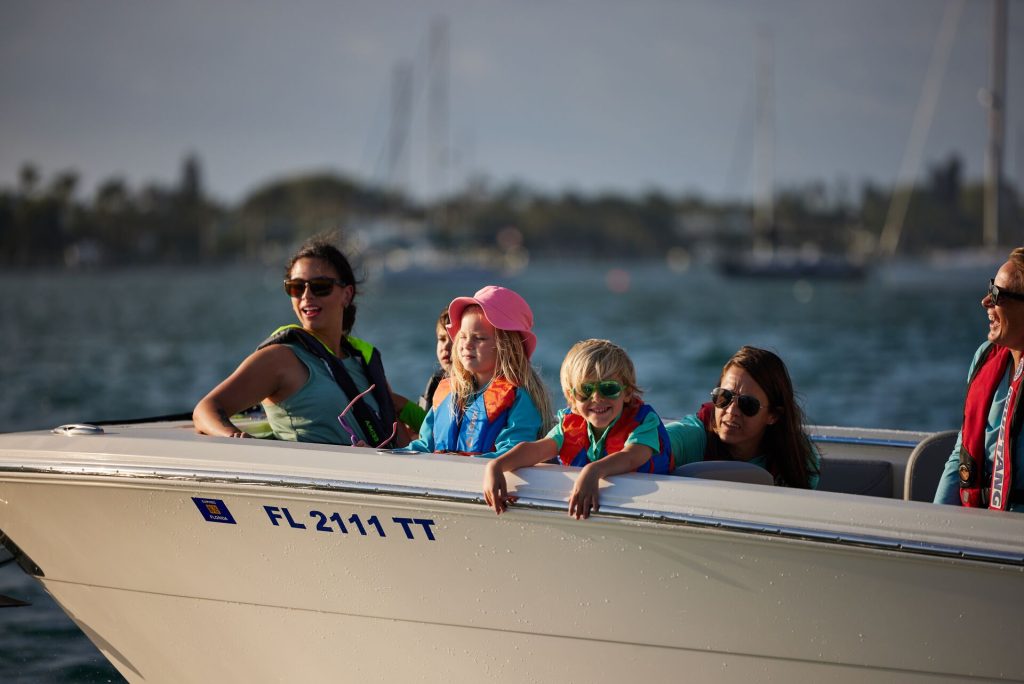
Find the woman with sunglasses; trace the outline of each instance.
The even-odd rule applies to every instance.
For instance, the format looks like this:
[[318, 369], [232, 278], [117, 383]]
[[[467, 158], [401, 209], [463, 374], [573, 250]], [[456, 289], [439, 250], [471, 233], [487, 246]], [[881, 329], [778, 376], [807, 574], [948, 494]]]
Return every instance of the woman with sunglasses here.
[[1024, 387], [1024, 364], [1021, 360], [1024, 349], [1024, 247], [1018, 247], [1010, 253], [1007, 261], [1000, 267], [981, 302], [989, 321], [987, 338], [974, 355], [969, 372], [962, 426], [953, 450], [941, 475], [934, 498], [935, 503], [1024, 512], [1024, 457], [1022, 453], [1020, 432], [1024, 413], [1024, 402], [1019, 400]]
[[567, 354], [560, 369], [560, 382], [569, 407], [559, 412], [555, 426], [540, 440], [520, 443], [486, 465], [482, 491], [488, 504], [499, 516], [517, 497], [508, 493], [504, 473], [557, 458], [563, 465], [581, 468], [569, 498], [568, 514], [578, 519], [587, 517], [599, 509], [599, 485], [602, 478], [634, 471], [659, 474], [668, 474], [674, 468], [668, 435], [657, 413], [642, 401], [633, 363], [624, 349], [607, 340], [589, 339], [576, 343]]
[[[282, 440], [378, 446], [389, 445], [400, 446], [408, 442], [407, 433], [400, 423], [422, 420], [423, 410], [390, 391], [378, 351], [372, 345], [349, 335], [355, 321], [357, 289], [353, 270], [344, 255], [325, 238], [315, 238], [302, 247], [288, 262], [284, 287], [299, 323], [280, 327], [230, 375], [201, 400], [192, 412], [195, 429], [202, 434], [232, 437], [248, 436], [229, 420], [233, 414], [262, 402], [274, 436]], [[396, 415], [396, 405], [404, 407], [401, 415]]]
[[789, 373], [781, 359], [773, 352], [745, 345], [724, 366], [717, 386], [711, 393], [711, 402], [704, 404], [697, 413], [666, 425], [677, 466], [704, 460], [729, 460], [744, 461], [763, 467], [771, 473], [777, 485], [813, 489], [817, 487], [820, 469], [820, 456], [804, 430], [802, 412], [796, 401]]

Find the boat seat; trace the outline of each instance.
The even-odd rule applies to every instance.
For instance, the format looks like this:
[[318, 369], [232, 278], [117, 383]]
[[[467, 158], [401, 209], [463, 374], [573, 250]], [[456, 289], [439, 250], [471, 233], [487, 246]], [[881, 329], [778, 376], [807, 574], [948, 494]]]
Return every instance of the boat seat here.
[[821, 473], [817, 490], [851, 494], [892, 498], [893, 494], [893, 467], [889, 461], [845, 458], [835, 458], [821, 457]]
[[956, 429], [933, 434], [921, 441], [910, 454], [907, 462], [904, 485], [904, 500], [932, 502], [945, 462], [949, 459], [959, 433]]
[[765, 469], [753, 464], [739, 461], [699, 461], [678, 467], [671, 474], [686, 477], [756, 484], [773, 485], [774, 481], [770, 473]]

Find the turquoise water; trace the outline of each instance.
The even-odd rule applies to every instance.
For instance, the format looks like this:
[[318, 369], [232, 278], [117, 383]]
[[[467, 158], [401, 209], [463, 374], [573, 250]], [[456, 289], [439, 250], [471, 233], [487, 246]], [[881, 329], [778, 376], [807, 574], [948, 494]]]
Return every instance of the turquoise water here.
[[[513, 277], [417, 277], [365, 283], [354, 333], [380, 347], [394, 389], [412, 397], [418, 395], [433, 366], [433, 324], [441, 308], [455, 296], [468, 295], [489, 282], [513, 286], [534, 308], [539, 343], [535, 360], [555, 397], [560, 360], [571, 344], [585, 337], [608, 337], [631, 352], [648, 401], [666, 418], [694, 411], [715, 384], [722, 364], [742, 343], [772, 348], [786, 361], [811, 423], [925, 430], [957, 428], [968, 362], [988, 329], [980, 300], [998, 264], [966, 271], [935, 270], [912, 265], [879, 269], [863, 282], [845, 283], [727, 280], [704, 268], [677, 273], [661, 263], [586, 265], [547, 262]], [[100, 273], [0, 273], [0, 335], [8, 343], [0, 359], [0, 431], [53, 427], [62, 423], [130, 418], [185, 412], [278, 325], [292, 321], [290, 302], [281, 289], [281, 270], [276, 266], [182, 270], [161, 268]], [[32, 608], [0, 609], [0, 681], [53, 682], [122, 680], [40, 587], [13, 566], [0, 568], [0, 593], [33, 600]]]

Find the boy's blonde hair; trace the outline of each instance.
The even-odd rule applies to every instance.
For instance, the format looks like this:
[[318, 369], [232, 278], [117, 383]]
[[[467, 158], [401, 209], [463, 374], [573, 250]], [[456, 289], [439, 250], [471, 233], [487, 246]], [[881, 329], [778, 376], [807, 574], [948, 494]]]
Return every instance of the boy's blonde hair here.
[[[553, 425], [553, 415], [550, 398], [541, 378], [532, 366], [526, 353], [522, 336], [517, 332], [495, 328], [496, 356], [495, 378], [504, 377], [513, 384], [524, 389], [532, 399], [542, 419], [542, 430], [540, 436], [547, 433]], [[453, 408], [464, 412], [469, 397], [478, 390], [473, 374], [463, 366], [458, 353], [453, 353], [449, 381], [453, 396]], [[469, 305], [462, 314], [474, 310], [483, 312], [479, 305]]]
[[624, 349], [608, 340], [600, 339], [588, 339], [576, 343], [567, 353], [560, 370], [560, 380], [563, 393], [567, 401], [572, 402], [575, 398], [574, 389], [587, 380], [595, 381], [613, 379], [622, 383], [626, 391], [638, 398], [642, 395], [642, 391], [637, 385], [634, 365]]

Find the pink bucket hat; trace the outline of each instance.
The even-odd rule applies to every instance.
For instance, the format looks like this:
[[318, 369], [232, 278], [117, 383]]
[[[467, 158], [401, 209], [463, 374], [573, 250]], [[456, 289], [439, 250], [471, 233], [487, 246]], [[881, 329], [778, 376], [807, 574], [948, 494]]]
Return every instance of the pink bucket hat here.
[[532, 311], [526, 301], [514, 291], [500, 286], [488, 285], [476, 292], [473, 297], [458, 297], [450, 303], [448, 310], [451, 322], [447, 326], [448, 335], [454, 340], [460, 329], [463, 312], [470, 305], [480, 305], [485, 318], [496, 328], [521, 333], [527, 358], [531, 357], [537, 343], [536, 335], [532, 332], [533, 322]]

